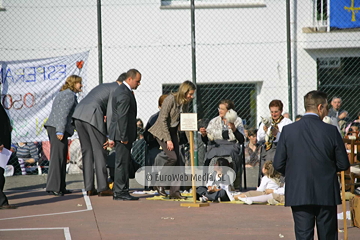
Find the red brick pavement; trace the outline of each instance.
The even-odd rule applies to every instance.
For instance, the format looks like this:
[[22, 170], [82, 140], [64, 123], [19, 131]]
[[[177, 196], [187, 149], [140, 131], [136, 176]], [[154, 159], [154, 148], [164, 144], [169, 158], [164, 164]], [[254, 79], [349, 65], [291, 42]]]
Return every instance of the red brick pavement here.
[[[290, 208], [280, 206], [231, 204], [223, 203], [212, 203], [209, 207], [197, 208], [181, 207], [179, 202], [145, 200], [146, 196], [142, 196], [140, 201], [113, 201], [111, 197], [90, 196], [89, 201], [91, 205], [87, 206], [86, 201], [80, 189], [71, 194], [60, 197], [48, 195], [43, 191], [31, 191], [10, 191], [6, 192], [11, 204], [17, 204], [20, 208], [13, 210], [0, 210], [0, 239], [51, 239], [55, 240], [60, 239], [147, 239], [228, 239], [295, 239], [293, 229], [293, 222]], [[349, 227], [349, 239], [359, 239], [360, 229], [353, 227]], [[343, 234], [339, 233], [339, 239], [343, 239]], [[338, 224], [342, 228], [342, 219]], [[341, 205], [338, 212], [342, 212]], [[347, 221], [349, 226], [351, 221]]]

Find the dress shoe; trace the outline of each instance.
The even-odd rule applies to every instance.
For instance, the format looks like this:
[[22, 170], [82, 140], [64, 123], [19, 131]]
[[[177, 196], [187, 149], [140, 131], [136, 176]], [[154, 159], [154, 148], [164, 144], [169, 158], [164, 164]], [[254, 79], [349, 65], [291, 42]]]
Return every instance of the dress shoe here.
[[98, 193], [99, 198], [100, 197], [105, 196], [113, 196], [113, 191], [109, 189], [109, 190], [102, 191]]
[[156, 186], [154, 187], [155, 189], [158, 193], [158, 194], [162, 196], [167, 197], [167, 193], [165, 191], [164, 187], [158, 186], [160, 187]]
[[91, 196], [96, 195], [98, 194], [96, 190], [90, 190], [88, 191], [87, 192], [87, 196]]
[[170, 194], [169, 199], [181, 199], [179, 200], [183, 199], [184, 200], [188, 198], [185, 196], [180, 196], [182, 195], [178, 192], [174, 192], [176, 193]]
[[4, 205], [0, 206], [0, 209], [15, 209], [18, 207], [14, 205], [5, 204], [7, 205]]
[[128, 201], [135, 200], [139, 200], [139, 198], [137, 197], [132, 196], [129, 194], [123, 194], [119, 195], [115, 195], [113, 196], [113, 200], [119, 200]]
[[73, 192], [71, 191], [66, 189], [61, 191], [63, 194], [71, 194]]
[[60, 191], [47, 191], [47, 193], [57, 196], [62, 196], [65, 194]]

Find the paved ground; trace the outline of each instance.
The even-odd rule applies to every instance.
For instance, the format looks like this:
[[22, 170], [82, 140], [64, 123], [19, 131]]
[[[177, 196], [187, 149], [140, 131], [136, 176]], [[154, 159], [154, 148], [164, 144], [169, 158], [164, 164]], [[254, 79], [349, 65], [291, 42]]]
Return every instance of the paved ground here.
[[[179, 201], [161, 201], [145, 200], [150, 195], [141, 195], [140, 201], [129, 202], [125, 201], [113, 201], [111, 197], [85, 196], [82, 190], [83, 182], [81, 175], [67, 175], [68, 189], [73, 189], [74, 193], [61, 197], [57, 197], [46, 194], [44, 189], [47, 175], [36, 175], [34, 176], [16, 176], [6, 178], [5, 191], [11, 204], [16, 204], [20, 208], [13, 210], [0, 210], [0, 239], [136, 239], [256, 239], [295, 239], [293, 229], [293, 223], [290, 209], [282, 206], [254, 205], [231, 204], [225, 203], [212, 203], [209, 207], [195, 208], [181, 207]], [[257, 173], [255, 169], [248, 170], [247, 184], [249, 188], [254, 188], [257, 183]], [[349, 231], [349, 239], [359, 239], [360, 229], [350, 226]], [[134, 181], [130, 181], [131, 188], [141, 190], [141, 186]], [[339, 219], [339, 226], [341, 230], [343, 222]], [[339, 239], [343, 239], [343, 233], [339, 233]], [[341, 206], [337, 209], [341, 212]], [[347, 221], [349, 226], [351, 221]]]

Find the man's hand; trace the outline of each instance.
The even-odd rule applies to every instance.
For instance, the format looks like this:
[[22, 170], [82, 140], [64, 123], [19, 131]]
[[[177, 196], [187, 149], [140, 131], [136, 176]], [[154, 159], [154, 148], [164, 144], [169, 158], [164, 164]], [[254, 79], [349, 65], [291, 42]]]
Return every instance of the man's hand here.
[[168, 141], [166, 142], [167, 144], [167, 149], [170, 151], [172, 151], [174, 148], [173, 142], [172, 141]]
[[121, 141], [121, 143], [126, 144], [128, 144], [128, 141]]
[[105, 149], [106, 150], [109, 146], [109, 142], [107, 139], [106, 141], [103, 145], [103, 149]]
[[1, 153], [4, 147], [3, 143], [1, 146], [0, 144], [0, 151]]
[[64, 135], [59, 135], [61, 134], [57, 135], [57, 138], [61, 141], [62, 140]]
[[106, 141], [108, 142], [108, 147], [113, 148], [115, 146], [115, 142], [111, 140]]
[[203, 127], [199, 129], [200, 132], [203, 137], [205, 137], [207, 135], [206, 128]]
[[107, 116], [104, 116], [104, 121], [106, 124], [107, 120]]

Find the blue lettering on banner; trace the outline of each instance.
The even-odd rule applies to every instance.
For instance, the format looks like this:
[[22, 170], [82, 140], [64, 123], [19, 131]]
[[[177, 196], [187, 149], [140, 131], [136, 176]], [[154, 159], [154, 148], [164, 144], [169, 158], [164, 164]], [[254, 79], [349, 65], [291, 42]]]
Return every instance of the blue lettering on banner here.
[[30, 77], [28, 78], [27, 79], [26, 77], [25, 82], [36, 82], [36, 74], [35, 67], [27, 67], [27, 68], [26, 67], [24, 72], [27, 72], [26, 69], [29, 69], [32, 73], [29, 73], [25, 75]]
[[5, 83], [7, 81], [12, 81], [13, 83], [22, 82], [37, 82], [39, 81], [50, 80], [54, 81], [59, 80], [61, 81], [66, 79], [66, 71], [67, 65], [66, 64], [62, 65], [56, 65], [44, 66], [32, 67], [28, 67], [13, 69], [9, 67], [5, 69], [0, 67], [0, 77], [1, 83]]
[[11, 78], [14, 83], [14, 77], [13, 79], [12, 73], [10, 68], [8, 68], [6, 72], [5, 79], [4, 83], [8, 78]]
[[[66, 65], [57, 65], [53, 66], [50, 66], [46, 68], [51, 71], [48, 74], [48, 79], [51, 80], [64, 80], [66, 77]], [[55, 77], [58, 76], [59, 74], [59, 77]]]

